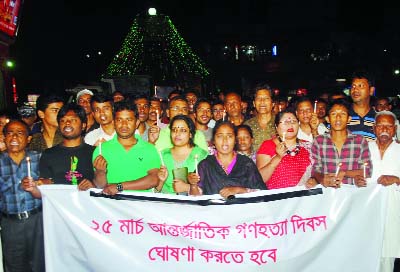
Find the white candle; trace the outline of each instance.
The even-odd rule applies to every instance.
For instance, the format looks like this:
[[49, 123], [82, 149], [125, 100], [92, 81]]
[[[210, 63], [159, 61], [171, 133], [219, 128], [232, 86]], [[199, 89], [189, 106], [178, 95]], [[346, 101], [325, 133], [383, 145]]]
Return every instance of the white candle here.
[[98, 143], [99, 151], [99, 155], [102, 155], [102, 143], [100, 139], [99, 140], [99, 145]]
[[157, 87], [155, 84], [154, 89], [154, 96], [157, 97]]
[[163, 166], [165, 166], [165, 164], [162, 157], [161, 151], [158, 152], [160, 157], [162, 167]]
[[341, 165], [343, 164], [341, 163], [340, 162], [337, 166], [336, 173], [335, 172], [335, 177], [337, 177], [339, 173]]
[[222, 121], [225, 121], [225, 117], [226, 113], [224, 109], [223, 114]]
[[194, 158], [195, 160], [195, 164], [196, 174], [198, 174], [198, 156], [196, 153]]
[[285, 138], [286, 132], [283, 132], [282, 138], [282, 142], [285, 142]]
[[366, 168], [368, 164], [369, 163], [364, 163], [363, 166], [363, 174], [364, 180], [366, 177]]
[[28, 178], [29, 177], [31, 177], [31, 168], [30, 157], [26, 157], [27, 165]]
[[281, 112], [282, 111], [282, 107], [279, 103], [279, 112]]
[[314, 105], [314, 113], [318, 112], [317, 111], [317, 102], [319, 101], [315, 100]]

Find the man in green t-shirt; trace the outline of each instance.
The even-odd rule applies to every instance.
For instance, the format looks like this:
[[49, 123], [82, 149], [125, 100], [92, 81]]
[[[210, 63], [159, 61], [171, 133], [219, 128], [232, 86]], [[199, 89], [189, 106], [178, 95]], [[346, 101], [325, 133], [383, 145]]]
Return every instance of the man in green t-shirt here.
[[140, 136], [134, 134], [139, 123], [137, 106], [126, 101], [115, 103], [113, 115], [116, 134], [112, 140], [103, 143], [96, 148], [93, 154], [93, 160], [95, 168], [95, 176], [94, 181], [97, 187], [103, 188], [103, 193], [113, 195], [124, 190], [133, 190], [148, 191], [158, 185], [158, 170], [160, 167], [160, 157], [154, 145], [142, 140]]

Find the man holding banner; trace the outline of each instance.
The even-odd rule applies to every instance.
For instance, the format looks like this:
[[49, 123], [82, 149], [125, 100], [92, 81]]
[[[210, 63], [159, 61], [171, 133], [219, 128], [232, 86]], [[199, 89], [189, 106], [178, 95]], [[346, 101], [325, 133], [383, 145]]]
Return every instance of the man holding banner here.
[[26, 148], [30, 140], [28, 125], [22, 121], [18, 120], [14, 120], [5, 125], [4, 131], [6, 148], [5, 152], [0, 153], [0, 195], [2, 211], [1, 232], [1, 236], [4, 258], [5, 271], [31, 271], [38, 272], [45, 271], [42, 211], [42, 204], [41, 200], [34, 197], [34, 193], [28, 190], [24, 191], [20, 183], [33, 182], [39, 178], [39, 166], [40, 153], [35, 151], [28, 151]]
[[103, 188], [103, 193], [113, 195], [126, 190], [137, 190], [148, 191], [158, 185], [158, 170], [160, 166], [160, 158], [155, 146], [143, 140], [139, 135], [135, 135], [135, 131], [139, 123], [137, 106], [132, 103], [126, 101], [122, 101], [114, 105], [114, 120], [116, 135], [112, 140], [103, 143], [101, 150], [98, 145], [93, 154], [93, 162], [95, 169], [95, 177], [94, 182], [98, 188]]
[[350, 106], [346, 100], [342, 99], [336, 99], [329, 105], [327, 120], [330, 124], [331, 128], [330, 133], [320, 135], [315, 138], [311, 149], [314, 162], [312, 172], [312, 176], [321, 184], [326, 187], [330, 187], [339, 188], [341, 183], [354, 184], [358, 186], [366, 186], [366, 176], [371, 176], [372, 170], [372, 166], [367, 142], [362, 136], [353, 134], [347, 129], [347, 125], [351, 118], [349, 114]]

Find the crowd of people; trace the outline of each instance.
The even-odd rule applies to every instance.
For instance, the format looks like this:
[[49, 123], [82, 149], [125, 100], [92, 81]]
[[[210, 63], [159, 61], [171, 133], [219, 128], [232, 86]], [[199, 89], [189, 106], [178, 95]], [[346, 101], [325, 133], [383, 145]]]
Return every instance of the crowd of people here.
[[350, 184], [361, 188], [369, 183], [378, 183], [387, 186], [400, 183], [400, 165], [395, 157], [399, 152], [397, 115], [392, 112], [389, 98], [374, 98], [374, 82], [367, 73], [357, 72], [352, 75], [350, 96], [340, 92], [313, 97], [301, 96], [290, 99], [275, 97], [271, 87], [264, 83], [255, 86], [251, 103], [243, 103], [241, 95], [232, 91], [223, 93], [216, 99], [201, 98], [196, 91], [174, 91], [169, 94], [166, 104], [157, 97], [131, 96], [118, 91], [111, 95], [94, 93], [86, 88], [77, 94], [74, 102], [68, 103], [56, 95], [40, 95], [35, 109], [25, 106], [18, 109], [19, 119], [0, 113], [0, 163], [1, 237], [5, 271], [45, 271], [41, 197], [40, 186], [44, 184], [59, 184], [76, 185], [80, 191], [99, 187], [104, 194], [113, 195], [127, 191], [140, 191], [166, 194], [195, 195], [219, 194], [228, 199], [238, 194], [262, 190], [301, 186], [311, 188], [319, 184], [325, 187], [339, 188], [343, 184]]

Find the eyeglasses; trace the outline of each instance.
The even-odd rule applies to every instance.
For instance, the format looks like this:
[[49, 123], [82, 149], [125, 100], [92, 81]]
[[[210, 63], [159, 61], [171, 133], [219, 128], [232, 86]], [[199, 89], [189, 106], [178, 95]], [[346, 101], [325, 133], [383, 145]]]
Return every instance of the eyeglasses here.
[[172, 128], [171, 131], [173, 133], [179, 133], [177, 132], [182, 133], [187, 133], [188, 131], [188, 129], [184, 128]]
[[298, 120], [294, 119], [289, 119], [291, 120], [286, 120], [278, 122], [281, 124], [287, 125], [291, 124], [293, 125], [298, 123]]

